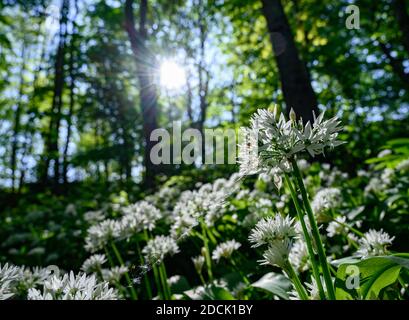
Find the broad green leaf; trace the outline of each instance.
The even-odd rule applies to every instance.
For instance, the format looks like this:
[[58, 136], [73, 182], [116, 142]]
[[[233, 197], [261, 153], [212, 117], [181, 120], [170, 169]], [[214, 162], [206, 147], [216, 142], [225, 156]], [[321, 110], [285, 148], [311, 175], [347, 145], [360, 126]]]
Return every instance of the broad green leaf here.
[[[380, 257], [371, 257], [358, 262], [347, 262], [340, 265], [337, 272], [337, 277], [335, 282], [337, 299], [350, 299], [358, 297], [365, 299], [378, 299], [380, 291], [396, 282], [402, 268], [409, 269], [409, 254], [395, 254], [395, 255]], [[357, 266], [359, 270], [360, 287], [356, 289], [347, 288], [347, 280], [350, 275], [346, 273], [348, 266]]]
[[183, 293], [185, 291], [192, 287], [189, 284], [187, 279], [183, 276], [179, 276], [177, 280], [170, 285], [171, 291], [172, 293], [177, 294]]
[[272, 272], [266, 274], [261, 278], [257, 281], [250, 285], [254, 286], [253, 287], [262, 289], [274, 294], [280, 297], [280, 298], [288, 300], [289, 298], [287, 293], [291, 288], [291, 282], [283, 275]]
[[184, 292], [184, 295], [193, 300], [235, 300], [234, 296], [227, 290], [225, 288], [214, 285], [210, 285], [208, 286], [195, 288]]

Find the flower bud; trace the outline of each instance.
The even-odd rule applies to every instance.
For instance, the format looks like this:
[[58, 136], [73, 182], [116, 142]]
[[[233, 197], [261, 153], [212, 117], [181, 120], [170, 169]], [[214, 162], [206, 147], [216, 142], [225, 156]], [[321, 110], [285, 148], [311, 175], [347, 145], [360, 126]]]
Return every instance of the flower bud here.
[[293, 109], [292, 107], [289, 114], [289, 116], [290, 120], [294, 122], [296, 121], [296, 114]]

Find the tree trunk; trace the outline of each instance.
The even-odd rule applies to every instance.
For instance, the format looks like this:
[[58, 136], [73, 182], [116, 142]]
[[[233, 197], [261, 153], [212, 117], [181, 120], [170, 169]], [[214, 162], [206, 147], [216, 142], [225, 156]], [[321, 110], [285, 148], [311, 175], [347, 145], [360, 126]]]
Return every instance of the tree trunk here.
[[48, 179], [48, 172], [51, 160], [54, 160], [54, 184], [58, 185], [60, 176], [60, 166], [59, 149], [58, 145], [59, 141], [59, 133], [61, 118], [62, 101], [64, 82], [64, 60], [66, 43], [68, 13], [69, 7], [69, 0], [64, 0], [62, 6], [62, 10], [60, 22], [59, 42], [57, 52], [55, 63], [55, 68], [53, 96], [51, 112], [51, 116], [48, 135], [46, 140], [45, 153], [45, 163], [42, 174], [42, 180], [44, 184]]
[[23, 41], [21, 54], [22, 62], [22, 66], [20, 72], [19, 86], [18, 99], [15, 113], [14, 114], [14, 124], [12, 141], [11, 160], [11, 167], [12, 173], [11, 177], [12, 181], [12, 194], [15, 190], [15, 184], [17, 164], [18, 139], [20, 132], [21, 119], [22, 107], [22, 98], [24, 87], [24, 74], [26, 67], [26, 44], [24, 39]]
[[394, 0], [393, 2], [393, 6], [395, 13], [396, 18], [400, 29], [402, 38], [402, 42], [408, 54], [409, 54], [409, 16], [407, 11], [407, 7], [408, 5], [407, 0]]
[[75, 1], [76, 14], [75, 15], [72, 22], [72, 30], [69, 55], [69, 67], [68, 71], [70, 80], [69, 87], [69, 107], [67, 119], [67, 132], [65, 144], [63, 154], [63, 166], [62, 175], [64, 184], [67, 184], [68, 160], [68, 150], [72, 132], [72, 119], [74, 111], [75, 101], [75, 96], [74, 92], [75, 86], [75, 79], [74, 64], [76, 28], [76, 22], [75, 22], [78, 11], [77, 5], [77, 1]]
[[133, 0], [126, 0], [125, 5], [125, 26], [130, 42], [133, 53], [135, 57], [140, 90], [140, 102], [142, 114], [144, 142], [145, 149], [144, 154], [144, 162], [145, 170], [144, 182], [147, 187], [154, 185], [154, 176], [161, 171], [159, 166], [155, 166], [151, 161], [150, 156], [151, 149], [156, 143], [150, 140], [150, 136], [152, 131], [158, 128], [157, 93], [153, 80], [155, 67], [155, 58], [150, 51], [146, 48], [147, 33], [145, 25], [148, 6], [147, 0], [141, 0], [139, 10], [139, 31], [136, 30], [133, 12]]
[[384, 54], [385, 54], [388, 60], [389, 64], [394, 72], [400, 79], [405, 87], [406, 91], [409, 92], [409, 73], [406, 73], [403, 65], [403, 61], [399, 59], [393, 57], [391, 52], [392, 50], [390, 44], [385, 44], [379, 41], [379, 46]]
[[282, 89], [287, 108], [287, 113], [292, 107], [297, 115], [297, 116], [302, 117], [304, 122], [313, 120], [313, 111], [317, 113], [317, 102], [315, 94], [312, 88], [307, 68], [299, 56], [291, 29], [280, 0], [262, 0], [263, 10], [269, 32], [279, 71]]

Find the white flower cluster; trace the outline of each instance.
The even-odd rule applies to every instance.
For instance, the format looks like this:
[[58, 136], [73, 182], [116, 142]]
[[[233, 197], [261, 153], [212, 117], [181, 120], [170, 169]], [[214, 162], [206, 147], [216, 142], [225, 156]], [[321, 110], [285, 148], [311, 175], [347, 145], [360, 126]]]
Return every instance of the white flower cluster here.
[[6, 263], [3, 267], [0, 264], [0, 300], [4, 300], [13, 297], [17, 296], [21, 297], [25, 297], [29, 289], [41, 284], [51, 275], [51, 270], [47, 268], [43, 268], [35, 267], [31, 269], [22, 265], [21, 267], [10, 265]]
[[148, 241], [146, 245], [143, 249], [142, 252], [144, 255], [146, 262], [151, 263], [156, 263], [163, 260], [166, 255], [173, 255], [179, 252], [179, 248], [176, 242], [172, 237], [168, 236], [156, 236], [155, 238]]
[[358, 242], [359, 243], [359, 247], [356, 254], [358, 256], [364, 258], [372, 256], [380, 256], [388, 254], [387, 247], [391, 245], [395, 237], [390, 237], [388, 233], [384, 232], [382, 229], [378, 231], [372, 229], [367, 232], [364, 235]]
[[336, 186], [348, 179], [348, 173], [343, 172], [340, 170], [335, 166], [334, 165], [331, 169], [331, 165], [327, 163], [325, 163], [321, 165], [321, 169], [319, 173], [320, 180], [322, 185], [328, 187]]
[[328, 220], [327, 212], [331, 209], [335, 209], [339, 207], [342, 203], [342, 195], [340, 189], [336, 188], [324, 188], [317, 192], [311, 204], [313, 210], [318, 222], [324, 222]]
[[238, 185], [238, 175], [232, 175], [229, 180], [223, 179], [218, 179], [212, 184], [205, 184], [195, 191], [184, 191], [177, 202], [173, 211], [173, 220], [171, 230], [172, 236], [177, 237], [188, 234], [190, 230], [198, 224], [199, 218], [203, 218], [207, 226], [212, 226], [226, 211], [225, 200], [236, 188]]
[[405, 159], [398, 163], [397, 167], [396, 165], [396, 170], [399, 171], [409, 171], [409, 159]]
[[105, 219], [105, 215], [103, 211], [101, 210], [97, 210], [93, 211], [87, 211], [84, 215], [84, 220], [88, 222], [88, 223], [92, 225], [102, 221]]
[[106, 299], [118, 299], [118, 294], [115, 290], [108, 287], [108, 283], [98, 283], [95, 276], [88, 277], [84, 274], [75, 275], [72, 271], [68, 274], [61, 276], [52, 273], [53, 268], [33, 268], [32, 270], [23, 266], [21, 267], [6, 264], [0, 267], [0, 300], [9, 299], [15, 297], [34, 300], [51, 300], [55, 299], [70, 300], [76, 300], [93, 299], [97, 300]]
[[297, 235], [296, 229], [294, 225], [294, 219], [291, 219], [287, 216], [283, 218], [280, 214], [276, 214], [273, 218], [262, 219], [251, 231], [249, 238], [249, 241], [253, 244], [252, 247], [258, 247], [264, 245], [268, 245], [268, 249], [263, 254], [264, 259], [258, 262], [262, 264], [269, 264], [274, 266], [278, 266], [285, 269], [293, 242], [293, 240]]
[[180, 188], [177, 186], [164, 186], [158, 190], [155, 194], [145, 197], [145, 200], [151, 203], [158, 208], [164, 213], [165, 217], [169, 216], [172, 212], [173, 208], [177, 201], [181, 192]]
[[29, 289], [28, 294], [28, 299], [31, 300], [117, 300], [119, 296], [117, 291], [109, 286], [110, 285], [106, 282], [99, 283], [94, 275], [88, 276], [85, 274], [80, 274], [76, 275], [72, 272], [71, 272], [60, 277], [54, 275], [49, 279], [44, 282], [42, 290], [40, 290], [33, 288]]
[[261, 195], [260, 193], [260, 197], [256, 197], [253, 201], [249, 201], [248, 208], [249, 212], [246, 216], [241, 223], [244, 227], [253, 227], [260, 219], [271, 215], [273, 206], [273, 203], [271, 199], [266, 197], [268, 195]]
[[370, 179], [364, 191], [367, 196], [371, 193], [379, 193], [386, 192], [389, 187], [393, 184], [393, 180], [395, 176], [395, 172], [393, 169], [387, 168], [382, 171]]
[[13, 284], [19, 280], [20, 276], [20, 268], [15, 266], [10, 265], [6, 263], [3, 267], [0, 264], [0, 300], [5, 300], [11, 298], [15, 293], [13, 289], [14, 288]]
[[327, 232], [328, 237], [333, 237], [337, 235], [344, 235], [348, 233], [348, 229], [344, 226], [346, 222], [346, 217], [344, 216], [337, 216], [334, 221], [331, 221], [328, 225], [326, 230]]
[[128, 267], [124, 266], [116, 266], [109, 269], [102, 269], [101, 272], [103, 280], [115, 285], [119, 283], [121, 279], [128, 271]]
[[152, 230], [155, 226], [156, 222], [162, 217], [161, 212], [151, 204], [145, 201], [141, 201], [128, 206], [122, 207], [123, 215], [119, 220], [108, 219], [91, 226], [88, 230], [85, 240], [85, 249], [91, 252], [94, 252], [103, 248], [109, 241], [119, 239], [127, 239], [144, 230]]
[[232, 255], [234, 251], [238, 250], [241, 246], [241, 244], [235, 240], [234, 239], [218, 244], [217, 246], [212, 253], [212, 259], [218, 262], [223, 258], [225, 259], [229, 259]]
[[157, 221], [162, 217], [161, 212], [155, 207], [151, 204], [145, 201], [141, 201], [123, 208], [122, 209], [124, 215], [120, 221], [119, 220], [121, 237], [125, 238], [129, 238], [138, 233], [144, 230], [153, 230]]
[[292, 247], [289, 255], [289, 259], [290, 263], [294, 266], [294, 268], [300, 272], [308, 271], [309, 267], [309, 257], [307, 247], [304, 240], [302, 239], [298, 239], [300, 240], [295, 241], [293, 247]]
[[296, 236], [296, 231], [294, 227], [294, 219], [291, 219], [289, 216], [283, 217], [279, 214], [276, 214], [272, 219], [271, 217], [264, 219], [260, 220], [254, 228], [250, 231], [249, 241], [253, 243], [252, 247], [257, 247], [268, 244], [277, 240], [283, 240], [286, 238], [292, 238]]
[[194, 265], [196, 271], [200, 274], [204, 265], [205, 261], [205, 260], [204, 256], [200, 255], [199, 256], [191, 258]]
[[97, 272], [101, 270], [102, 266], [107, 260], [105, 255], [103, 254], [97, 254], [93, 255], [86, 260], [84, 262], [81, 268], [84, 272], [89, 273], [93, 273]]
[[119, 237], [120, 233], [120, 224], [116, 221], [111, 219], [107, 219], [97, 224], [93, 225], [88, 229], [86, 238], [85, 239], [85, 248], [87, 251], [94, 252], [98, 250], [103, 248], [108, 242], [115, 239]]
[[239, 152], [240, 174], [247, 175], [269, 171], [274, 168], [280, 170], [289, 170], [289, 165], [288, 160], [294, 157], [295, 154], [306, 151], [312, 156], [318, 155], [323, 153], [326, 147], [335, 147], [343, 143], [337, 140], [338, 132], [342, 129], [339, 126], [340, 122], [336, 117], [323, 121], [324, 112], [315, 118], [312, 124], [309, 122], [304, 126], [301, 119], [296, 122], [294, 110], [290, 111], [290, 120], [286, 120], [283, 114], [278, 111], [276, 105], [273, 111], [263, 109], [259, 109], [256, 114], [252, 117], [250, 128], [243, 129], [244, 140], [239, 146]]
[[[310, 301], [311, 300], [321, 300], [320, 296], [317, 282], [315, 278], [312, 278], [312, 282], [310, 283], [304, 283], [307, 289]], [[296, 290], [292, 290], [290, 294], [290, 300], [301, 300], [300, 296]], [[327, 291], [326, 288], [326, 284], [323, 278], [321, 276], [321, 282], [325, 293]]]

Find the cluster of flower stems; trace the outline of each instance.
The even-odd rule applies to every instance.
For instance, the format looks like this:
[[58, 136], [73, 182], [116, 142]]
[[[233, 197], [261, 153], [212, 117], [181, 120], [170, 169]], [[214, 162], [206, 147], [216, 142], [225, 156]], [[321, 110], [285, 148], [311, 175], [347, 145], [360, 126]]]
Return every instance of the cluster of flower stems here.
[[[330, 271], [330, 266], [327, 259], [317, 224], [303, 180], [302, 176], [295, 159], [290, 159], [292, 168], [291, 173], [284, 173], [285, 181], [290, 191], [293, 202], [297, 213], [298, 219], [301, 225], [308, 252], [314, 278], [316, 281], [321, 300], [335, 300], [335, 290]], [[308, 295], [297, 274], [288, 262], [287, 274], [293, 282], [296, 289], [301, 299], [308, 300]], [[304, 219], [305, 215], [307, 216], [311, 230], [310, 233]], [[300, 202], [297, 191], [301, 192], [302, 202]], [[324, 290], [323, 281], [325, 284], [326, 290]], [[315, 247], [317, 254], [313, 251]]]
[[[139, 243], [139, 238], [135, 240], [137, 254], [139, 257], [140, 266], [144, 266], [141, 271], [138, 271], [143, 278], [143, 282], [146, 292], [146, 296], [150, 301], [153, 297], [153, 292], [148, 275], [148, 271], [152, 270], [155, 284], [159, 298], [165, 300], [171, 300], [171, 291], [167, 279], [168, 279], [165, 265], [163, 261], [159, 259], [150, 265], [146, 265], [142, 254], [141, 247]], [[132, 278], [128, 270], [124, 275], [127, 285], [128, 286], [123, 286], [118, 282], [114, 284], [124, 297], [129, 297], [133, 300], [138, 300], [138, 294], [136, 289], [135, 291], [135, 283], [139, 283], [139, 278]], [[111, 267], [115, 267], [118, 262], [120, 266], [126, 267], [124, 260], [114, 240], [110, 240], [108, 245], [104, 246], [104, 250]], [[146, 241], [149, 241], [152, 237], [146, 229], [143, 235]], [[112, 252], [115, 258], [112, 257]], [[100, 274], [100, 275], [102, 279], [102, 274]]]
[[[285, 181], [290, 192], [297, 213], [298, 219], [301, 225], [308, 252], [313, 275], [318, 287], [320, 298], [323, 300], [335, 300], [335, 291], [333, 282], [331, 277], [330, 266], [327, 260], [323, 244], [320, 235], [317, 224], [303, 180], [302, 176], [295, 159], [291, 159], [292, 171], [284, 174]], [[213, 281], [212, 262], [210, 254], [209, 242], [217, 242], [208, 226], [202, 221], [200, 221], [200, 230], [192, 230], [192, 235], [200, 239], [203, 244], [202, 254], [204, 255], [208, 281]], [[171, 292], [165, 265], [163, 261], [159, 260], [148, 267], [153, 271], [153, 277], [159, 298], [164, 299], [171, 299]], [[309, 298], [306, 290], [292, 266], [289, 262], [285, 270], [293, 283], [295, 288], [301, 299], [306, 300]], [[112, 251], [119, 265], [125, 266], [124, 261], [114, 241], [111, 241], [109, 245], [105, 247], [105, 252], [112, 267], [116, 265], [112, 255]], [[128, 285], [125, 288], [118, 283], [117, 288], [124, 296], [129, 296], [133, 299], [138, 299], [138, 295], [135, 289], [134, 284], [128, 272], [124, 276]], [[153, 298], [153, 294], [151, 284], [146, 272], [142, 274], [148, 300]], [[233, 259], [229, 259], [233, 268], [237, 270], [241, 275], [245, 284], [251, 284], [246, 276], [242, 274], [235, 264]], [[136, 247], [141, 265], [145, 265], [138, 241], [136, 241]], [[206, 282], [202, 273], [197, 272], [201, 281], [205, 286]], [[146, 230], [144, 234], [146, 241], [151, 238]], [[307, 216], [309, 223], [308, 228], [304, 217]], [[301, 195], [302, 201], [298, 198], [298, 191]], [[307, 230], [310, 226], [311, 230]], [[325, 284], [326, 291], [323, 284]]]

